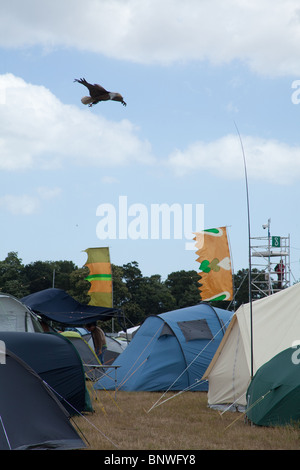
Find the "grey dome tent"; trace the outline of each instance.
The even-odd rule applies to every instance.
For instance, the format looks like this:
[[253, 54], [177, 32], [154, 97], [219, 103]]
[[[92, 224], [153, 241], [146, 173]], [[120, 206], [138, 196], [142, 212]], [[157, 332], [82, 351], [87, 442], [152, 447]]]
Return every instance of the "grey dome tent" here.
[[42, 328], [35, 314], [20, 301], [12, 295], [4, 293], [0, 293], [0, 331], [42, 332]]
[[[104, 332], [106, 339], [107, 348], [105, 352], [104, 363], [105, 365], [109, 365], [113, 364], [114, 360], [126, 349], [128, 343], [124, 340], [125, 341], [118, 341], [115, 337], [111, 336], [105, 332]], [[84, 340], [88, 343], [90, 347], [94, 350], [94, 347], [93, 340], [90, 333], [83, 335]]]
[[68, 413], [42, 379], [24, 362], [6, 348], [5, 363], [0, 365], [0, 450], [39, 450], [50, 449], [59, 450], [84, 448], [86, 446], [73, 427], [70, 422]]
[[114, 363], [115, 359], [126, 349], [128, 343], [124, 340], [125, 341], [119, 341], [113, 337], [106, 334], [107, 348], [107, 349], [105, 353], [105, 358], [104, 362], [106, 365], [110, 365]]
[[32, 368], [56, 393], [58, 399], [71, 415], [77, 412], [88, 411], [92, 411], [92, 407], [87, 389], [86, 388], [85, 377], [81, 359], [75, 347], [65, 338], [58, 334], [46, 333], [4, 332], [0, 332], [0, 340], [5, 344], [6, 348], [16, 355]]
[[[77, 328], [73, 329], [68, 329], [60, 333], [64, 337], [71, 341], [74, 346], [77, 350], [81, 358], [86, 376], [90, 381], [95, 381], [102, 377], [104, 370], [100, 367], [101, 363], [96, 354], [95, 354], [93, 341], [90, 333], [83, 328]], [[115, 359], [125, 349], [115, 340], [105, 334], [107, 345], [107, 349], [105, 353], [105, 360], [104, 365], [111, 365]]]
[[92, 349], [88, 343], [84, 338], [79, 332], [70, 330], [66, 330], [60, 334], [71, 342], [76, 349], [81, 358], [86, 377], [90, 380], [95, 381], [100, 378], [103, 374], [101, 367], [100, 369], [101, 364], [93, 349]]

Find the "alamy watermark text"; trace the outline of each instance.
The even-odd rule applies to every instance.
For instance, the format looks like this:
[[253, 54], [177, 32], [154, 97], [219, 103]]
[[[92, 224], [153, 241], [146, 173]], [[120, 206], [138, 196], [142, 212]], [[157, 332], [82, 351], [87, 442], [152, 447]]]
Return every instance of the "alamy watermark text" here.
[[166, 203], [145, 205], [141, 203], [135, 203], [128, 205], [128, 200], [127, 196], [119, 196], [118, 207], [108, 203], [101, 204], [97, 207], [96, 214], [100, 219], [97, 224], [96, 231], [97, 237], [101, 240], [109, 239], [154, 240], [162, 239], [163, 240], [185, 240], [185, 250], [191, 250], [195, 249], [195, 242], [192, 241], [194, 237], [194, 232], [202, 231], [204, 228], [204, 204], [184, 204], [174, 203], [170, 205]]

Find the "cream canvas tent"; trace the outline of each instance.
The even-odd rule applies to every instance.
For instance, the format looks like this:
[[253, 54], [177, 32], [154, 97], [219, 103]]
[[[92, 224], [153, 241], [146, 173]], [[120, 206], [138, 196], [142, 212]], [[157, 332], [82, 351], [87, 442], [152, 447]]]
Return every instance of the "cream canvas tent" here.
[[208, 404], [212, 407], [222, 407], [234, 404], [237, 409], [246, 407], [246, 393], [251, 377], [251, 348], [253, 353], [253, 375], [264, 364], [280, 352], [292, 346], [295, 341], [300, 340], [300, 282], [291, 287], [259, 300], [252, 302], [253, 348], [251, 347], [250, 304], [243, 305], [236, 311], [212, 360], [203, 377], [208, 380]]

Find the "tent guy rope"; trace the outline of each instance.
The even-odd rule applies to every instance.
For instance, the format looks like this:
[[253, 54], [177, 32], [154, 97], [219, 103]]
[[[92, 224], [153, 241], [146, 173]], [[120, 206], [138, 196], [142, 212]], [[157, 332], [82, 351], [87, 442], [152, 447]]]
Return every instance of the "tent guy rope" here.
[[[205, 346], [194, 358], [181, 373], [161, 396], [150, 408], [148, 411], [148, 413], [157, 406], [165, 402], [169, 400], [165, 400], [161, 403], [160, 402], [172, 387], [182, 376], [189, 368], [199, 357], [203, 352], [217, 336], [221, 332], [223, 331], [224, 327], [228, 323], [230, 322], [230, 318], [225, 324], [224, 326], [222, 326], [212, 338]], [[194, 384], [192, 384], [192, 388], [196, 386], [199, 383], [197, 382]], [[179, 391], [181, 392], [175, 395], [175, 396], [179, 395], [182, 391]]]
[[260, 397], [249, 407], [244, 411], [231, 423], [227, 426], [226, 426], [225, 430], [226, 430], [230, 427], [244, 415], [248, 412], [259, 403], [264, 400], [267, 395], [272, 391], [270, 389], [268, 392]]
[[[117, 390], [121, 390], [119, 389], [128, 381], [131, 376], [135, 374], [140, 367], [146, 362], [147, 358], [140, 364], [134, 369], [134, 367], [140, 358], [143, 354], [149, 347], [150, 345], [158, 334], [162, 331], [163, 327], [163, 325], [158, 328], [156, 332], [146, 345], [130, 368], [117, 388]], [[106, 374], [109, 375], [109, 374], [110, 373]], [[134, 370], [132, 371], [133, 368]]]
[[96, 426], [90, 421], [71, 404], [47, 383], [48, 382], [43, 381], [46, 386], [51, 390], [58, 396], [63, 400], [72, 408], [76, 411], [76, 413], [86, 421], [94, 428], [106, 439], [117, 448], [119, 448], [120, 447], [116, 444], [106, 435]]
[[0, 414], [0, 420], [2, 428], [3, 428], [3, 432], [9, 448], [9, 450], [12, 450], [9, 439], [8, 440], [8, 436], [3, 422], [2, 416]]

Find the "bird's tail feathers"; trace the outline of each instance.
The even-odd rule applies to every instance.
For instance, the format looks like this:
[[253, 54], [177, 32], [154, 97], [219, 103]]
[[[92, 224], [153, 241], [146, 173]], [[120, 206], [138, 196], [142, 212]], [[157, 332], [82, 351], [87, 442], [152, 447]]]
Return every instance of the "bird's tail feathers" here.
[[82, 96], [81, 102], [86, 105], [89, 104], [90, 104], [94, 101], [93, 100], [92, 98], [88, 96], [84, 96], [83, 98]]

